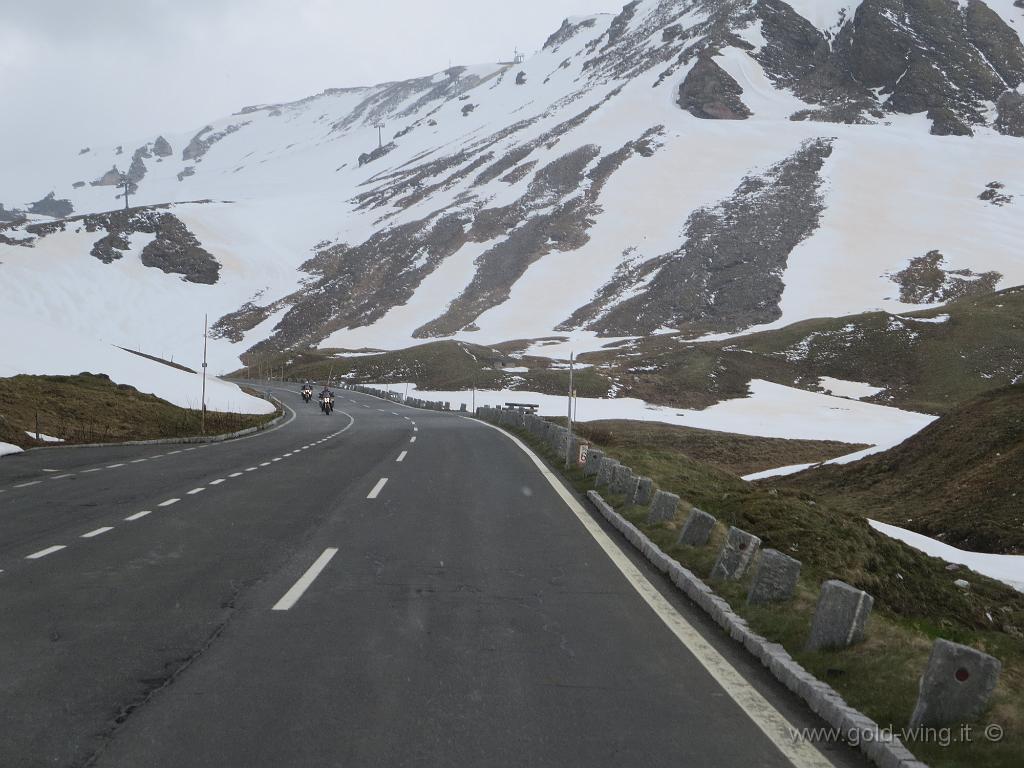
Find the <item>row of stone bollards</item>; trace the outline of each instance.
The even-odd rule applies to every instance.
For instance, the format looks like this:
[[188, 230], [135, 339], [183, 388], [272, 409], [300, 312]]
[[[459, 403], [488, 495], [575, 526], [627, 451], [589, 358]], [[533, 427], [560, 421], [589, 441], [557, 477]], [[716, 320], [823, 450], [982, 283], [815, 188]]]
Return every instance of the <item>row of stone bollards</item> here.
[[[353, 385], [343, 384], [341, 388], [359, 392], [399, 403], [403, 403], [412, 407], [428, 410], [451, 411], [451, 402], [432, 401], [411, 397], [405, 397], [400, 393], [359, 385]], [[466, 412], [466, 405], [462, 404], [460, 410]]]
[[[963, 645], [937, 638], [920, 682], [919, 697], [909, 724], [910, 729], [945, 726], [977, 719], [985, 711], [998, 680], [1002, 664], [992, 656]], [[794, 598], [802, 567], [801, 561], [772, 548], [761, 549], [761, 539], [732, 525], [728, 532], [709, 575], [709, 582], [739, 581], [752, 571], [746, 602], [751, 605], [780, 604]], [[822, 583], [805, 648], [810, 651], [832, 651], [848, 648], [864, 640], [874, 600], [870, 594], [840, 580], [828, 580]], [[624, 498], [627, 504], [648, 507], [646, 522], [650, 525], [676, 520], [681, 500], [677, 495], [658, 489], [651, 478], [639, 476], [630, 468], [590, 446], [581, 465], [585, 476], [594, 478], [595, 489], [607, 488], [608, 492]], [[567, 430], [523, 408], [477, 408], [477, 417], [499, 425], [521, 429], [547, 444], [559, 459], [580, 459], [580, 440]], [[691, 547], [707, 547], [717, 523], [716, 517], [692, 506], [680, 529], [676, 544]], [[658, 550], [658, 558], [668, 558]]]

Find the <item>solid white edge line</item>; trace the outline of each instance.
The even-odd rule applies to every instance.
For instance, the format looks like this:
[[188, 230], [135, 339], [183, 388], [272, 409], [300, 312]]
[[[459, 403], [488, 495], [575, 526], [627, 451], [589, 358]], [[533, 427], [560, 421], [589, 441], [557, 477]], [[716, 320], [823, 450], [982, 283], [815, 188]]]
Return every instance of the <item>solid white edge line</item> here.
[[398, 456], [395, 463], [399, 463], [403, 462], [406, 457], [408, 452], [406, 451], [402, 451]]
[[531, 449], [516, 437], [495, 426], [467, 417], [462, 417], [498, 432], [518, 446], [533, 462], [544, 477], [631, 585], [674, 635], [701, 664], [718, 684], [796, 768], [834, 768], [833, 764], [813, 745], [805, 741], [795, 742], [792, 736], [796, 729], [781, 713], [744, 679], [740, 673], [679, 613], [610, 538], [560, 480]]
[[80, 538], [86, 539], [95, 537], [114, 529], [113, 526], [105, 526], [81, 535]]
[[369, 499], [376, 499], [381, 491], [384, 487], [388, 481], [388, 477], [382, 477], [373, 488], [370, 492], [366, 498]]
[[66, 548], [66, 545], [55, 545], [28, 555], [25, 559], [36, 560]]
[[152, 513], [149, 509], [145, 511], [140, 511], [123, 519], [126, 521], [134, 521], [142, 518]]
[[287, 611], [295, 605], [309, 587], [330, 561], [338, 552], [338, 548], [327, 548], [297, 581], [271, 609], [275, 611]]

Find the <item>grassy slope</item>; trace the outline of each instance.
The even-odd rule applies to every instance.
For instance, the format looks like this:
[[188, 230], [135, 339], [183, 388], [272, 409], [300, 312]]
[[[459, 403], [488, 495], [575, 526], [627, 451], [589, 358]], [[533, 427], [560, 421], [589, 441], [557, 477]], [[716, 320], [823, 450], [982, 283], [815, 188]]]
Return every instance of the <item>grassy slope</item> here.
[[1024, 554], [1024, 430], [1024, 384], [1017, 384], [981, 396], [944, 416], [896, 448], [848, 466], [828, 466], [790, 477], [763, 481], [763, 485], [782, 487], [801, 492], [848, 514], [875, 518], [926, 534], [957, 547], [977, 551]]
[[859, 450], [865, 446], [829, 441], [795, 440], [757, 437], [649, 422], [617, 420], [605, 420], [575, 424], [575, 429], [584, 439], [620, 450], [640, 450], [682, 455], [715, 468], [741, 476], [775, 467], [823, 461]]
[[[988, 768], [1018, 766], [1024, 740], [1024, 595], [998, 582], [965, 571], [947, 572], [943, 563], [873, 531], [864, 520], [789, 490], [751, 486], [731, 473], [692, 459], [669, 446], [653, 451], [612, 441], [599, 446], [640, 473], [654, 477], [659, 486], [714, 514], [720, 520], [710, 546], [701, 549], [674, 545], [683, 519], [647, 526], [645, 509], [625, 505], [623, 499], [611, 496], [607, 499], [651, 537], [662, 549], [701, 576], [707, 577], [729, 524], [759, 534], [764, 546], [778, 549], [802, 560], [803, 568], [797, 597], [783, 608], [749, 608], [744, 601], [749, 581], [721, 586], [718, 590], [755, 629], [781, 644], [814, 674], [830, 683], [852, 704], [884, 726], [905, 727], [916, 700], [918, 680], [936, 636], [975, 646], [1000, 658], [1005, 666], [991, 708], [982, 721], [1002, 724], [1008, 736], [1001, 744], [975, 743], [944, 748], [931, 744], [911, 744], [914, 752], [937, 768], [968, 765]], [[803, 650], [820, 582], [834, 577], [865, 589], [877, 599], [866, 642], [839, 652], [809, 653]], [[593, 486], [575, 468], [568, 476], [580, 491]], [[966, 592], [952, 584], [957, 577], [967, 577], [973, 586]], [[551, 458], [549, 450], [521, 432], [537, 451]]]
[[672, 336], [655, 337], [618, 349], [584, 355], [583, 360], [601, 365], [604, 372], [622, 385], [622, 394], [682, 407], [704, 406], [725, 398], [745, 396], [748, 380], [756, 378], [814, 390], [821, 376], [864, 382], [887, 389], [871, 401], [939, 415], [976, 395], [1011, 383], [1024, 369], [1024, 286], [993, 294], [956, 301], [943, 308], [914, 313], [910, 317], [930, 318], [947, 313], [951, 318], [945, 323], [917, 322], [878, 312], [840, 318], [809, 320], [777, 330], [748, 335], [721, 342], [689, 343]]
[[[22, 376], [0, 379], [0, 441], [9, 442], [26, 448], [46, 444], [30, 438], [24, 431], [35, 431], [37, 412], [40, 433], [64, 439], [68, 443], [110, 442], [193, 436], [200, 434], [200, 413], [175, 406], [153, 395], [141, 393], [129, 386], [115, 384], [104, 375], [81, 374], [76, 376]], [[252, 427], [270, 420], [273, 416], [256, 416], [208, 411], [206, 417], [206, 434], [220, 434]]]
[[[405, 349], [358, 357], [336, 357], [337, 350], [312, 350], [263, 356], [263, 364], [279, 372], [283, 366], [286, 378], [325, 381], [329, 374], [354, 383], [388, 383], [411, 382], [422, 390], [445, 391], [479, 389], [517, 389], [562, 395], [567, 388], [567, 371], [550, 368], [551, 361], [545, 358], [517, 358], [499, 349], [449, 341], [436, 341]], [[577, 371], [575, 380], [578, 395], [584, 397], [600, 397], [606, 395], [612, 383], [607, 377], [590, 369]], [[529, 373], [505, 373], [503, 367], [530, 367]]]

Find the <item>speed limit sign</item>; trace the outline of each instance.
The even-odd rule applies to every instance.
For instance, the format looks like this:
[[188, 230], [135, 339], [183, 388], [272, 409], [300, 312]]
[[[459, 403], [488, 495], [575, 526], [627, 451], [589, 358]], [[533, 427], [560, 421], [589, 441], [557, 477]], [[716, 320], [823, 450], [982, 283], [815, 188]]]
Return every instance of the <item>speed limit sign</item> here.
[[581, 466], [586, 464], [589, 448], [589, 444], [585, 443], [581, 443], [579, 447], [579, 451], [578, 462]]

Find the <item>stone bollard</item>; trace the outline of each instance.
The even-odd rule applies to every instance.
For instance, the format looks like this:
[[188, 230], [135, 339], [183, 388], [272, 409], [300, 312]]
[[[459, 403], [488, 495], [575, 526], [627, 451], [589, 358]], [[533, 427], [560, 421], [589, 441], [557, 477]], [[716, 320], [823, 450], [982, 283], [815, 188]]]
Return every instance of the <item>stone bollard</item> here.
[[676, 544], [697, 547], [706, 546], [716, 523], [716, 518], [700, 509], [693, 507], [681, 531]]
[[654, 495], [646, 521], [649, 524], [668, 521], [672, 520], [675, 516], [678, 508], [679, 498], [677, 495], [664, 491], [659, 490]]
[[465, 403], [461, 403], [460, 406], [460, 412], [465, 413], [467, 412], [467, 404]]
[[1001, 663], [998, 659], [969, 647], [938, 638], [934, 644], [924, 673], [920, 682], [918, 700], [909, 724], [911, 731], [920, 727], [940, 727], [974, 721], [983, 713], [996, 686], [1001, 669]]
[[654, 482], [651, 478], [645, 477], [639, 477], [637, 487], [633, 499], [633, 503], [640, 506], [647, 506], [651, 504], [654, 493]]
[[605, 457], [602, 451], [591, 448], [588, 451], [586, 464], [584, 466], [584, 476], [596, 476], [602, 459]]
[[735, 527], [730, 527], [726, 541], [721, 550], [709, 576], [709, 580], [737, 580], [741, 579], [758, 551], [761, 541], [758, 537]]
[[867, 593], [841, 581], [830, 580], [823, 583], [813, 618], [810, 635], [807, 644], [807, 650], [819, 650], [842, 649], [852, 645], [863, 639], [867, 623], [873, 604], [873, 598]]
[[609, 488], [610, 493], [620, 494], [624, 492], [625, 484], [626, 480], [632, 473], [631, 469], [624, 465], [620, 464], [614, 469]]
[[596, 477], [595, 487], [599, 488], [611, 482], [615, 467], [619, 466], [619, 462], [612, 458], [606, 456], [601, 459]]
[[801, 562], [781, 552], [770, 548], [762, 551], [747, 598], [748, 604], [758, 604], [789, 601], [793, 596], [801, 569]]
[[632, 504], [636, 494], [640, 478], [631, 471], [624, 481], [622, 494], [625, 498], [627, 504]]

